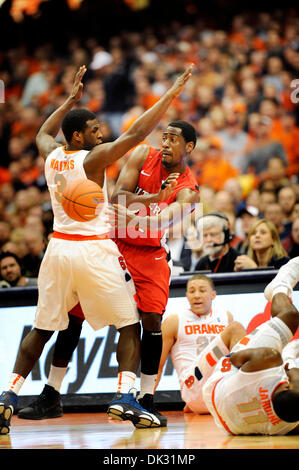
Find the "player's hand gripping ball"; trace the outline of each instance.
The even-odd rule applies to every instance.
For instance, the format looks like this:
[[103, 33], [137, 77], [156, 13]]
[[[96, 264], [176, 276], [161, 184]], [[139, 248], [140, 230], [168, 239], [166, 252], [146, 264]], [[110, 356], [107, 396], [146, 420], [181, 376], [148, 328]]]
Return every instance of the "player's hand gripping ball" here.
[[104, 204], [104, 195], [101, 187], [96, 183], [90, 180], [84, 179], [79, 179], [73, 181], [68, 184], [62, 193], [62, 206], [66, 214], [73, 220], [81, 222], [86, 222], [92, 220], [98, 216], [102, 209]]

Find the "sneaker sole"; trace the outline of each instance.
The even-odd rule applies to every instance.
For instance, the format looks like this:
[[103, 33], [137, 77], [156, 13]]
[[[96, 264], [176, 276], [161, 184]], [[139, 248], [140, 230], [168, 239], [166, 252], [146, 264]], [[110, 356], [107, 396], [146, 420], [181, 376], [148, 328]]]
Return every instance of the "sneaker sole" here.
[[107, 413], [109, 417], [116, 420], [123, 421], [128, 419], [125, 415], [125, 413], [119, 408], [111, 406], [108, 410]]
[[[125, 421], [128, 420], [132, 422], [136, 428], [148, 428], [152, 427], [153, 421], [151, 417], [146, 415], [141, 415], [137, 416], [130, 410], [125, 411], [120, 407], [116, 405], [114, 406], [110, 406], [107, 412], [108, 415], [113, 419], [121, 421]], [[153, 426], [156, 427], [158, 426]]]
[[11, 406], [6, 406], [2, 403], [0, 406], [0, 435], [8, 434], [10, 430], [10, 422], [13, 412], [13, 407]]
[[130, 410], [125, 413], [126, 417], [126, 419], [130, 420], [134, 425], [136, 428], [141, 429], [155, 427], [157, 426], [153, 426], [154, 423], [151, 417], [144, 414], [138, 416], [134, 415]]

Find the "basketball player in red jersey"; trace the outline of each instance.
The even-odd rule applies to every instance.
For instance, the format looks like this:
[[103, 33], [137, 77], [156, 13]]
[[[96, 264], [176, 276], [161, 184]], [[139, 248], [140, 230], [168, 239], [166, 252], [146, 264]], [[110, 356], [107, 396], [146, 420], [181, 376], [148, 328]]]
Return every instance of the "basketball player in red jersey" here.
[[[143, 212], [150, 215], [149, 220], [155, 221], [160, 229], [151, 233], [152, 237], [137, 231], [133, 228], [126, 238], [118, 238], [116, 242], [127, 263], [135, 284], [138, 301], [138, 308], [141, 316], [143, 327], [141, 363], [141, 379], [140, 402], [158, 419], [148, 427], [166, 426], [167, 422], [166, 418], [156, 411], [153, 400], [153, 396], [162, 348], [161, 319], [167, 303], [169, 292], [170, 269], [168, 264], [169, 254], [163, 240], [163, 232], [173, 221], [181, 219], [183, 205], [190, 213], [199, 201], [199, 194], [196, 182], [187, 164], [187, 160], [196, 143], [196, 133], [192, 125], [182, 121], [176, 121], [169, 125], [163, 135], [162, 150], [158, 151], [145, 145], [141, 145], [135, 149], [120, 175], [112, 198], [127, 205], [131, 209], [142, 204]], [[85, 319], [78, 304], [70, 313], [71, 322], [68, 329], [59, 333], [56, 343], [48, 382], [39, 398], [28, 407], [19, 412], [19, 417], [26, 419], [39, 419], [62, 416], [62, 410], [59, 391], [68, 363], [79, 339], [80, 332], [71, 332], [74, 318]], [[121, 406], [119, 400], [121, 393], [109, 405], [109, 415], [118, 418]], [[140, 217], [141, 223], [145, 222], [148, 217]]]
[[[67, 99], [45, 122], [37, 134], [36, 141], [39, 152], [45, 159], [45, 175], [49, 189], [54, 216], [54, 234], [49, 244], [39, 272], [39, 297], [34, 327], [21, 343], [7, 389], [0, 395], [0, 435], [9, 433], [10, 421], [18, 400], [18, 394], [24, 382], [54, 331], [67, 329], [69, 322], [68, 313], [80, 300], [86, 319], [95, 330], [113, 323], [119, 331], [118, 355], [120, 375], [126, 378], [121, 383], [123, 412], [130, 411], [126, 419], [131, 419], [135, 426], [142, 427], [155, 420], [155, 416], [149, 414], [137, 403], [134, 396], [130, 391], [134, 384], [139, 361], [140, 328], [138, 315], [131, 290], [127, 285], [120, 263], [120, 254], [115, 244], [108, 236], [108, 226], [101, 214], [96, 222], [76, 223], [65, 214], [61, 205], [61, 194], [67, 182], [82, 177], [94, 181], [105, 189], [105, 168], [139, 143], [152, 131], [191, 75], [192, 66], [185, 71], [155, 105], [138, 118], [126, 132], [113, 142], [102, 144], [102, 136], [99, 123], [95, 115], [88, 110], [71, 108], [82, 98], [83, 86], [82, 80], [87, 68], [82, 65], [76, 75], [71, 94]], [[68, 145], [63, 146], [54, 140], [61, 126]], [[52, 165], [51, 161], [67, 162], [70, 158], [74, 165]], [[78, 259], [85, 259], [79, 268]]]
[[[162, 150], [157, 150], [146, 145], [141, 145], [135, 149], [120, 174], [112, 198], [112, 202], [126, 205], [130, 210], [139, 209], [142, 204], [138, 217], [133, 214], [128, 218], [130, 222], [124, 238], [120, 233], [116, 240], [119, 250], [124, 257], [129, 271], [133, 278], [137, 295], [137, 304], [141, 317], [143, 329], [141, 344], [141, 370], [139, 403], [146, 409], [157, 416], [163, 427], [168, 421], [156, 409], [153, 398], [162, 348], [161, 320], [167, 304], [169, 293], [170, 270], [169, 266], [170, 254], [164, 239], [165, 231], [171, 225], [184, 217], [187, 213], [192, 211], [200, 199], [197, 183], [187, 163], [188, 158], [196, 144], [196, 132], [192, 125], [184, 121], [174, 121], [169, 124], [162, 137]], [[108, 412], [113, 415], [113, 403], [111, 403]], [[153, 221], [157, 229], [152, 230]], [[134, 222], [137, 227], [131, 227]]]

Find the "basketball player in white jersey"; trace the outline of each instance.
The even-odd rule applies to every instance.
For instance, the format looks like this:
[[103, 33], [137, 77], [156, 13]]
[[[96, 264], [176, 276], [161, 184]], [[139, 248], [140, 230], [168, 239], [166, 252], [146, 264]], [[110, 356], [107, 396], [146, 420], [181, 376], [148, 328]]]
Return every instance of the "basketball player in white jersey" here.
[[272, 298], [271, 312], [272, 318], [258, 327], [233, 347], [230, 357], [226, 357], [218, 362], [211, 376], [203, 387], [203, 394], [204, 400], [218, 427], [228, 434], [235, 435], [247, 435], [251, 434], [270, 435], [284, 435], [290, 433], [299, 433], [299, 371], [296, 360], [299, 354], [298, 341], [291, 341], [299, 325], [299, 313], [286, 294], [282, 292], [276, 292]]
[[[117, 351], [117, 357], [119, 364], [120, 419], [130, 419], [136, 427], [148, 427], [155, 421], [155, 416], [147, 412], [137, 402], [134, 396], [130, 391], [133, 387], [140, 358], [140, 331], [139, 316], [134, 298], [134, 284], [126, 281], [126, 270], [116, 244], [108, 237], [109, 226], [101, 214], [94, 220], [82, 223], [74, 221], [67, 216], [61, 205], [61, 194], [67, 182], [82, 178], [90, 179], [102, 187], [107, 202], [105, 175], [105, 168], [118, 159], [143, 140], [155, 127], [175, 97], [179, 95], [184, 85], [191, 75], [192, 66], [188, 67], [156, 104], [135, 121], [129, 129], [113, 142], [102, 144], [102, 136], [99, 123], [94, 114], [84, 109], [72, 109], [81, 98], [83, 90], [82, 79], [87, 67], [83, 66], [77, 72], [71, 94], [67, 100], [46, 120], [37, 134], [36, 141], [39, 152], [45, 159], [45, 175], [50, 193], [54, 217], [54, 232], [41, 265], [38, 279], [39, 295], [37, 310], [33, 329], [25, 338], [21, 344], [7, 390], [0, 397], [0, 434], [8, 434], [11, 417], [17, 403], [18, 394], [24, 382], [54, 331], [67, 329], [69, 320], [68, 313], [79, 301], [86, 319], [94, 330], [113, 324], [120, 333]], [[55, 138], [61, 126], [67, 143], [64, 147], [56, 142]]]
[[209, 413], [202, 397], [202, 388], [220, 357], [227, 355], [232, 347], [246, 332], [241, 324], [233, 320], [231, 313], [220, 307], [213, 306], [213, 300], [217, 297], [213, 282], [209, 277], [198, 274], [188, 279], [186, 295], [191, 307], [177, 313], [168, 315], [162, 324], [163, 346], [157, 383], [161, 376], [165, 363], [170, 353], [173, 364], [178, 375], [182, 399], [186, 404], [184, 411], [191, 411], [197, 413]]

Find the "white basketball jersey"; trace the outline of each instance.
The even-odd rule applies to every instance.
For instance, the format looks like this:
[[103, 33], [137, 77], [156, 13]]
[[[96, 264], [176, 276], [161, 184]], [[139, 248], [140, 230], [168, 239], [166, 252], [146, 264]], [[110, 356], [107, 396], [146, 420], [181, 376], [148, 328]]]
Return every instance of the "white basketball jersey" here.
[[[245, 373], [232, 366], [230, 371], [225, 374], [223, 380], [220, 380], [216, 386], [214, 396], [214, 410], [210, 410], [214, 416], [217, 424], [233, 434], [285, 434], [296, 427], [299, 423], [287, 423], [278, 418], [274, 411], [270, 400], [275, 389], [283, 382], [289, 382], [283, 365], [255, 372]], [[221, 368], [221, 360], [216, 367]], [[235, 381], [232, 376], [238, 376]]]
[[219, 307], [212, 307], [211, 312], [206, 315], [197, 315], [189, 309], [182, 311], [178, 316], [178, 325], [177, 340], [172, 348], [171, 353], [172, 361], [178, 375], [180, 384], [184, 383], [186, 372], [192, 363], [201, 352], [213, 339], [217, 335], [221, 333], [228, 324], [228, 315], [226, 310]]
[[[61, 146], [52, 151], [48, 156], [45, 162], [45, 175], [48, 187], [50, 193], [52, 206], [54, 215], [54, 231], [70, 234], [76, 234], [89, 236], [92, 235], [99, 235], [108, 232], [110, 226], [105, 221], [102, 212], [93, 220], [85, 222], [77, 222], [70, 218], [65, 212], [61, 204], [61, 196], [66, 184], [77, 179], [87, 178], [83, 165], [85, 157], [90, 152], [86, 150], [74, 151], [67, 151]], [[106, 185], [106, 177], [102, 188], [106, 205], [108, 201]]]

